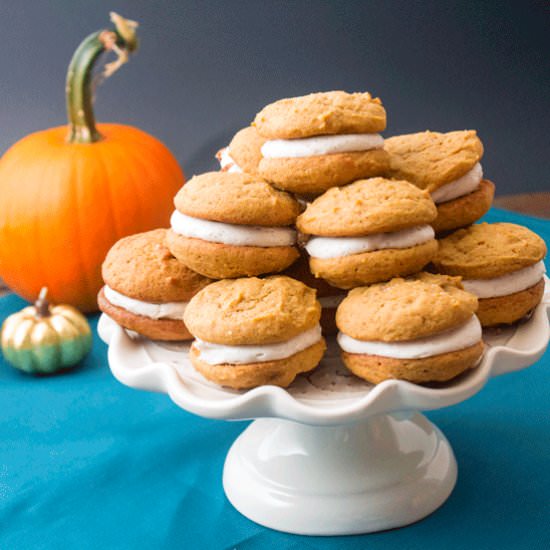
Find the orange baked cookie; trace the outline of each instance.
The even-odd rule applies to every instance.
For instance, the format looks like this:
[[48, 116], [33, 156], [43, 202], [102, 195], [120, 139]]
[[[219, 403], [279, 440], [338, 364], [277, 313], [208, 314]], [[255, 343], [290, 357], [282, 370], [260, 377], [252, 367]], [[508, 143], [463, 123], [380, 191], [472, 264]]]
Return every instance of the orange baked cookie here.
[[183, 313], [189, 300], [200, 290], [212, 281], [191, 270], [177, 260], [170, 252], [165, 242], [167, 230], [160, 229], [125, 237], [116, 243], [108, 253], [102, 267], [102, 273], [105, 284], [98, 296], [99, 308], [126, 329], [132, 330], [149, 338], [159, 340], [183, 340], [192, 338], [183, 321]]
[[382, 178], [372, 178], [367, 180], [361, 180], [344, 187], [331, 189], [308, 205], [306, 209], [297, 219], [297, 226], [300, 231], [311, 236], [305, 247], [310, 257], [310, 268], [313, 274], [324, 279], [334, 286], [345, 289], [385, 280], [418, 272], [435, 256], [437, 245], [432, 228], [429, 224], [436, 218], [436, 208], [428, 193], [405, 181], [389, 180]]
[[267, 106], [257, 114], [254, 124], [262, 138], [266, 140], [261, 149], [262, 157], [259, 167], [260, 174], [276, 187], [300, 194], [319, 194], [331, 187], [347, 184], [357, 179], [380, 175], [386, 172], [389, 166], [387, 154], [384, 150], [384, 140], [379, 133], [386, 128], [386, 114], [380, 100], [367, 93], [347, 93], [340, 90], [279, 100]]
[[255, 127], [249, 126], [237, 132], [227, 147], [221, 149], [216, 155], [222, 171], [242, 173], [243, 172], [257, 176], [259, 164], [261, 159], [261, 147], [266, 140], [259, 135]]
[[186, 309], [184, 319], [195, 339], [190, 351], [190, 359], [195, 368], [208, 379], [218, 384], [237, 389], [245, 389], [266, 384], [287, 387], [299, 373], [311, 370], [317, 366], [326, 348], [319, 323], [321, 307], [315, 296], [315, 291], [296, 280], [283, 276], [272, 276], [263, 279], [252, 278], [218, 281], [197, 294]]
[[442, 133], [428, 131], [391, 137], [385, 140], [385, 148], [390, 157], [390, 168], [388, 173], [392, 177], [409, 181], [422, 189], [429, 191], [438, 209], [438, 215], [432, 224], [437, 234], [471, 224], [485, 214], [491, 206], [494, 194], [494, 184], [488, 180], [483, 179], [483, 173], [480, 161], [483, 154], [483, 146], [475, 131], [467, 130]]
[[476, 365], [483, 352], [481, 325], [474, 314], [477, 308], [477, 298], [463, 290], [459, 278], [422, 273], [408, 279], [397, 279], [351, 290], [337, 310], [336, 321], [339, 329], [338, 342], [342, 350], [343, 361], [354, 374], [374, 384], [390, 379], [402, 379], [418, 383], [447, 381]]
[[464, 288], [479, 297], [479, 308], [477, 314], [483, 326], [493, 326], [513, 323], [524, 317], [540, 303], [544, 292], [544, 278], [545, 268], [543, 260], [546, 253], [546, 245], [540, 237], [525, 227], [508, 223], [481, 223], [458, 231], [441, 240], [439, 251], [432, 263], [438, 272], [462, 276]]
[[292, 226], [299, 211], [298, 202], [288, 194], [274, 189], [267, 183], [252, 175], [226, 172], [211, 172], [194, 177], [182, 187], [174, 199], [176, 209], [171, 219], [171, 228], [166, 239], [170, 250], [179, 260], [191, 269], [207, 277], [218, 279], [257, 275], [282, 271], [297, 259], [296, 234]]

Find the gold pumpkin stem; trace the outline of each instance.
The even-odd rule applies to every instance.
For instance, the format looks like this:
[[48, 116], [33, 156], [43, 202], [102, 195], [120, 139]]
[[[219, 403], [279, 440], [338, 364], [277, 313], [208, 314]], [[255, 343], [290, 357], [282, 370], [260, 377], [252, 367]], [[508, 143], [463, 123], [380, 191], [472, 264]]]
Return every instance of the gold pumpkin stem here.
[[129, 59], [129, 54], [137, 50], [138, 42], [136, 31], [138, 23], [124, 18], [112, 11], [110, 17], [115, 30], [101, 30], [91, 34], [79, 45], [72, 58], [68, 69], [66, 83], [66, 98], [69, 127], [68, 142], [73, 143], [95, 143], [103, 138], [96, 128], [95, 117], [93, 109], [94, 93], [93, 70], [98, 59], [103, 52], [114, 52], [118, 58], [113, 62], [106, 64], [101, 75], [102, 80], [108, 78]]
[[35, 303], [36, 315], [37, 317], [42, 318], [50, 316], [50, 310], [49, 303], [47, 299], [47, 295], [48, 291], [47, 287], [42, 287], [39, 294], [38, 298]]

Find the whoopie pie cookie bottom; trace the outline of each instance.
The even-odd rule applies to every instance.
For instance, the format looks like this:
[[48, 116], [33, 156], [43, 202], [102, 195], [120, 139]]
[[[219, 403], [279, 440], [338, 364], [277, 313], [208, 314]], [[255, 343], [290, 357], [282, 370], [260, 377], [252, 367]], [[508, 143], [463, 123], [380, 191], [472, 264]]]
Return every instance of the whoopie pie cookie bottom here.
[[120, 307], [114, 305], [109, 302], [105, 296], [104, 290], [102, 288], [98, 295], [98, 305], [101, 311], [109, 316], [119, 325], [126, 329], [131, 330], [153, 340], [168, 341], [180, 341], [193, 339], [193, 337], [189, 332], [183, 320], [171, 319], [153, 319], [145, 316], [132, 313]]
[[477, 314], [482, 326], [487, 327], [491, 327], [502, 325], [512, 324], [518, 321], [530, 313], [541, 301], [544, 293], [545, 282], [542, 278], [538, 283], [524, 290], [512, 294], [489, 298], [480, 298]]
[[485, 179], [480, 182], [479, 188], [466, 195], [457, 198], [440, 204], [436, 204], [437, 210], [437, 218], [431, 224], [437, 234], [439, 234], [457, 229], [472, 224], [488, 212], [492, 204], [495, 190], [495, 185], [490, 181]]
[[476, 366], [483, 353], [483, 342], [478, 343], [465, 349], [424, 358], [412, 359], [394, 358], [364, 354], [354, 354], [342, 351], [342, 358], [348, 369], [356, 375], [374, 384], [390, 379], [400, 379], [416, 383], [439, 382], [445, 382]]
[[261, 175], [274, 186], [280, 189], [300, 194], [306, 194], [319, 195], [331, 187], [344, 185], [359, 179], [383, 175], [389, 169], [389, 157], [384, 149], [373, 149], [360, 152], [339, 153], [297, 158], [262, 158], [259, 168]]
[[248, 389], [262, 385], [273, 385], [281, 387], [288, 387], [294, 380], [298, 374], [310, 371], [316, 367], [322, 358], [326, 348], [326, 341], [322, 337], [317, 343], [289, 357], [280, 360], [243, 364], [219, 364], [213, 365], [201, 360], [199, 351], [192, 345], [190, 351], [190, 359], [194, 367], [207, 379], [217, 384], [234, 389]]
[[310, 257], [310, 267], [313, 274], [324, 279], [334, 286], [346, 289], [387, 280], [400, 276], [405, 276], [419, 272], [432, 260], [437, 251], [438, 245], [435, 239], [426, 242], [412, 247], [400, 249], [384, 249], [345, 256], [325, 259]]
[[219, 279], [234, 278], [246, 276], [250, 277], [263, 274], [280, 272], [292, 264], [299, 256], [298, 250], [292, 246], [259, 247], [255, 246], [238, 246], [212, 242], [196, 238], [186, 237], [169, 230], [167, 234], [167, 242], [172, 254], [186, 266], [200, 274], [213, 279]]

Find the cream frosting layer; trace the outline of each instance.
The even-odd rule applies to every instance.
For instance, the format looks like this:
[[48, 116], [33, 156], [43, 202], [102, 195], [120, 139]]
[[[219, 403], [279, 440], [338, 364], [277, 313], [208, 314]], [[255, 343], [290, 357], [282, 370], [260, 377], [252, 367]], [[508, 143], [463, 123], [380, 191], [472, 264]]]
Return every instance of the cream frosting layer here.
[[245, 364], [278, 360], [287, 358], [315, 344], [321, 340], [322, 334], [320, 324], [313, 328], [301, 333], [295, 337], [287, 341], [273, 344], [253, 345], [240, 345], [234, 346], [217, 344], [206, 342], [197, 338], [192, 345], [200, 352], [200, 360], [212, 365], [223, 364]]
[[546, 269], [542, 260], [535, 264], [499, 277], [488, 279], [466, 279], [462, 281], [464, 289], [482, 299], [503, 296], [511, 294], [525, 290], [535, 285], [542, 279]]
[[432, 200], [437, 204], [443, 203], [466, 195], [478, 188], [483, 176], [483, 171], [480, 163], [477, 163], [471, 170], [459, 178], [437, 189], [431, 193]]
[[359, 152], [374, 149], [382, 148], [384, 144], [384, 138], [379, 134], [343, 134], [339, 135], [314, 136], [308, 138], [294, 139], [279, 139], [266, 141], [261, 149], [263, 158], [294, 158], [315, 156], [349, 152]]
[[122, 308], [131, 313], [147, 317], [153, 319], [171, 319], [182, 320], [188, 302], [175, 302], [153, 303], [141, 301], [124, 295], [106, 285], [103, 289], [106, 299], [113, 305]]
[[293, 246], [296, 241], [296, 232], [288, 227], [273, 227], [253, 226], [230, 224], [196, 218], [174, 211], [171, 217], [171, 226], [174, 232], [187, 237], [196, 238], [207, 241], [237, 246], [253, 246], [264, 247]]
[[423, 243], [429, 241], [436, 236], [432, 227], [428, 225], [422, 225], [394, 232], [372, 234], [364, 237], [320, 237], [314, 236], [308, 241], [305, 247], [310, 256], [321, 259], [333, 258], [347, 256], [360, 253], [390, 248], [399, 249], [412, 247]]
[[220, 149], [216, 155], [217, 160], [219, 161], [221, 170], [231, 173], [242, 173], [243, 171], [234, 160], [229, 153], [229, 147], [225, 147]]
[[354, 354], [366, 354], [401, 359], [413, 359], [429, 357], [460, 350], [465, 349], [478, 343], [482, 338], [482, 331], [480, 322], [474, 314], [467, 322], [456, 328], [426, 337], [408, 341], [385, 342], [379, 341], [364, 341], [355, 339], [341, 332], [337, 336], [338, 343], [344, 351]]

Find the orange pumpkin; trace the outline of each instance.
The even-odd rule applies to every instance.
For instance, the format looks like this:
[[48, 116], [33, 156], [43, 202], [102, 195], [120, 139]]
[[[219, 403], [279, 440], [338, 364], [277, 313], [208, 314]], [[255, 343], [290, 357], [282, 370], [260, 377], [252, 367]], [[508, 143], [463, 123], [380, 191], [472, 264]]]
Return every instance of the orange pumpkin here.
[[92, 93], [92, 70], [102, 51], [116, 51], [118, 60], [106, 66], [107, 76], [122, 64], [136, 47], [135, 24], [111, 13], [116, 29], [99, 31], [86, 38], [74, 54], [67, 76], [67, 100], [69, 127], [58, 127], [34, 133], [24, 138], [11, 147], [0, 160], [0, 276], [11, 289], [30, 301], [44, 285], [48, 287], [52, 301], [71, 304], [84, 311], [97, 310], [96, 296], [101, 284], [100, 264], [112, 244], [123, 236], [167, 225], [173, 206], [173, 196], [184, 183], [184, 176], [176, 160], [167, 148], [154, 137], [134, 127], [117, 124], [95, 124]]

